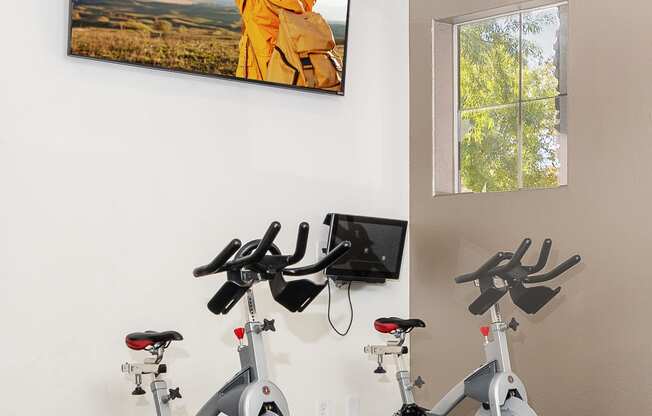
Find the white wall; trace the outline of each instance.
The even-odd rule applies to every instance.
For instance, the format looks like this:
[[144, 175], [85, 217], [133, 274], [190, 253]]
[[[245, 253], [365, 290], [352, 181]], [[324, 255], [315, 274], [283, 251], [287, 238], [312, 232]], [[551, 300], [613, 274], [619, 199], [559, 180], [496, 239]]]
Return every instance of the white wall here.
[[[187, 339], [168, 354], [172, 381], [182, 387], [185, 399], [175, 404], [175, 416], [192, 415], [238, 367], [231, 330], [244, 320], [239, 308], [227, 317], [213, 317], [204, 306], [222, 281], [218, 279], [194, 280], [191, 268], [210, 259], [231, 237], [258, 238], [270, 221], [279, 219], [285, 226], [278, 242], [291, 250], [298, 222], [308, 220], [316, 231], [325, 212], [336, 211], [407, 218], [408, 211], [408, 3], [400, 0], [353, 0], [347, 97], [331, 97], [66, 58], [67, 1], [24, 0], [5, 2], [0, 37], [4, 39], [0, 75], [0, 316], [3, 334], [0, 343], [0, 414], [5, 415], [152, 415], [150, 399], [138, 401], [129, 395], [132, 385], [119, 372], [121, 362], [140, 356], [128, 352], [121, 339], [129, 330], [180, 329]], [[326, 293], [304, 314], [292, 316], [273, 303], [267, 290], [259, 290], [259, 310], [278, 321], [278, 332], [268, 338], [275, 380], [285, 389], [295, 416], [315, 415], [317, 399], [332, 399], [336, 406], [332, 415], [344, 415], [344, 397], [354, 395], [362, 400], [362, 415], [385, 414], [399, 402], [390, 376], [380, 383], [373, 373], [374, 363], [363, 356], [362, 344], [381, 339], [371, 332], [372, 318], [387, 314], [405, 315], [408, 310], [408, 283], [406, 274], [400, 283], [355, 292], [356, 320], [352, 335], [343, 340], [331, 333], [326, 323]], [[346, 322], [345, 293], [338, 291], [336, 309], [340, 326]]]

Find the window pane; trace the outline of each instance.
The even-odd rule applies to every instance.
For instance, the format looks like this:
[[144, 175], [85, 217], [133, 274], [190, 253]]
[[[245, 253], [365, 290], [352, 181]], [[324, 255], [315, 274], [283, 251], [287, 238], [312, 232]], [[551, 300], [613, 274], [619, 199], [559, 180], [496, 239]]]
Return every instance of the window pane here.
[[518, 105], [513, 105], [498, 109], [469, 111], [461, 112], [460, 117], [460, 182], [461, 192], [484, 192], [509, 191], [518, 189], [518, 142], [517, 137], [518, 115]]
[[523, 61], [523, 100], [554, 97], [560, 94], [566, 94], [566, 50], [567, 26], [566, 12], [567, 6], [561, 6], [530, 12], [523, 14], [523, 37], [522, 41]]
[[518, 15], [513, 15], [460, 26], [459, 31], [459, 86], [460, 110], [471, 109], [517, 103], [519, 95], [519, 36], [520, 19]]
[[523, 174], [524, 188], [550, 188], [566, 184], [566, 103], [566, 96], [555, 99], [547, 99], [525, 103], [523, 107]]

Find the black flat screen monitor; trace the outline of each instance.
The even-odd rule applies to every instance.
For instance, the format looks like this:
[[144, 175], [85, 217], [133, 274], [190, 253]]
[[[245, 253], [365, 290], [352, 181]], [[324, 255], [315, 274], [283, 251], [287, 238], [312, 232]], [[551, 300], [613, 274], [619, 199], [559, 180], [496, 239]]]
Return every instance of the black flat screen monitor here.
[[408, 225], [407, 221], [338, 214], [330, 214], [326, 217], [325, 224], [330, 226], [328, 250], [332, 249], [344, 241], [349, 241], [353, 244], [351, 250], [335, 263], [326, 269], [326, 275], [336, 280], [346, 281], [383, 282], [387, 279], [395, 279], [399, 278]]

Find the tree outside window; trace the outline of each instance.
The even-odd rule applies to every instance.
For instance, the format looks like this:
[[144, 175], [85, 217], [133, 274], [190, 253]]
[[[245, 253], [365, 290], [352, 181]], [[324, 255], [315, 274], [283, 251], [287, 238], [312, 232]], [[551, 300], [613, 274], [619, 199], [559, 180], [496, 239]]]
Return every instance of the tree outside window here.
[[464, 24], [457, 25], [457, 69], [458, 87], [457, 96], [458, 192], [495, 192], [557, 187], [566, 184], [566, 104], [567, 96], [566, 71], [567, 5], [563, 4]]

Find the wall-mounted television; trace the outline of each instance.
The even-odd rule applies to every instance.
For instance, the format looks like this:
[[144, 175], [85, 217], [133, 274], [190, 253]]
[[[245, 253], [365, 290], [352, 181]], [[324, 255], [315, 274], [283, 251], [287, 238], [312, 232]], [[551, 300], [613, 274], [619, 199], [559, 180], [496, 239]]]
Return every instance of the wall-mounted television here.
[[294, 88], [310, 91], [344, 95], [345, 88], [349, 0], [70, 0], [70, 11], [68, 52], [71, 56], [172, 71]]

